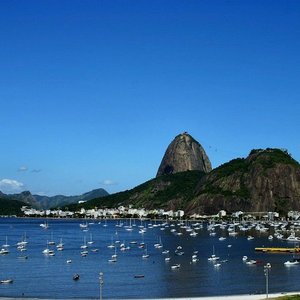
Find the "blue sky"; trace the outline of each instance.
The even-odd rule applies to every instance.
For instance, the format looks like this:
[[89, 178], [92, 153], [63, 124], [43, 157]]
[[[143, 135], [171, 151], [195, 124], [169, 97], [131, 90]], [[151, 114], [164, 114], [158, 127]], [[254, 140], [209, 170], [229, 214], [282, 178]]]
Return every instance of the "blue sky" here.
[[300, 1], [252, 1], [134, 0], [93, 0], [25, 1], [1, 0], [0, 5], [0, 103], [1, 107], [0, 130], [0, 190], [7, 193], [29, 190], [33, 193], [52, 195], [60, 194], [76, 195], [101, 187], [112, 193], [132, 188], [154, 177], [167, 147], [177, 134], [187, 130], [204, 147], [214, 167], [237, 157], [246, 157], [253, 148], [279, 147], [287, 149], [296, 160], [300, 161], [299, 123], [300, 107]]

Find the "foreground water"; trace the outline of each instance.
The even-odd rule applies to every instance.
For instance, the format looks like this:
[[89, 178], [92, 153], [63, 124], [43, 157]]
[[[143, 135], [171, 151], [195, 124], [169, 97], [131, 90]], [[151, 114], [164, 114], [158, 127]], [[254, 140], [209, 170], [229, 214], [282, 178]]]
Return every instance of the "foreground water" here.
[[[292, 258], [292, 254], [279, 254], [257, 253], [253, 248], [264, 246], [292, 247], [294, 245], [283, 240], [268, 240], [269, 233], [245, 232], [240, 231], [234, 236], [229, 235], [227, 229], [216, 229], [216, 234], [212, 237], [207, 229], [207, 224], [191, 226], [199, 234], [192, 236], [189, 226], [181, 226], [175, 222], [167, 224], [124, 220], [122, 222], [114, 220], [105, 221], [88, 221], [88, 229], [81, 229], [82, 220], [48, 220], [49, 228], [44, 230], [40, 225], [47, 220], [37, 219], [0, 218], [0, 245], [9, 244], [9, 253], [0, 255], [0, 280], [12, 278], [13, 284], [0, 284], [0, 297], [29, 297], [69, 299], [79, 298], [99, 299], [101, 288], [104, 299], [188, 297], [214, 296], [219, 295], [265, 293], [266, 279], [264, 272], [264, 265], [269, 262], [272, 266], [269, 275], [269, 291], [273, 293], [299, 290], [300, 265], [285, 267], [284, 262]], [[208, 260], [213, 252], [220, 257], [219, 266]], [[22, 251], [15, 246], [22, 240], [27, 240], [26, 251]], [[250, 265], [241, 260], [246, 255], [250, 259], [258, 260], [258, 264]], [[55, 250], [55, 255], [51, 256], [41, 253], [47, 248]], [[63, 251], [57, 251], [58, 242], [63, 242], [64, 246]], [[103, 285], [99, 286], [99, 272], [103, 272]], [[80, 279], [76, 281], [72, 278], [75, 273], [80, 274]], [[246, 239], [249, 234], [254, 236], [253, 240]], [[46, 245], [53, 240], [57, 245]], [[113, 262], [112, 255], [117, 255], [117, 260]], [[87, 250], [89, 254], [85, 256], [81, 252]], [[171, 268], [176, 264], [180, 264], [180, 268]], [[169, 253], [163, 254], [163, 250], [169, 250]], [[88, 249], [81, 249], [86, 244]], [[146, 253], [149, 258], [142, 258]], [[218, 240], [222, 236], [227, 239]], [[121, 244], [126, 244], [122, 250]], [[170, 257], [169, 262], [164, 259]], [[145, 245], [142, 249], [139, 244]], [[115, 247], [109, 247], [112, 243]]]

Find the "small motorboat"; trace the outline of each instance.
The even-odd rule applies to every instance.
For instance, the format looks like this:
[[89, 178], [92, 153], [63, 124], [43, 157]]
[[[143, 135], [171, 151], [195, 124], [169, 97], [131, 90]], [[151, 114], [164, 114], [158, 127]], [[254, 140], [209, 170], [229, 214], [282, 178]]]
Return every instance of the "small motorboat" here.
[[3, 279], [5, 280], [0, 280], [0, 284], [9, 284], [13, 283], [13, 280], [11, 279]]
[[134, 275], [134, 278], [144, 278], [145, 276], [141, 274], [137, 274], [139, 275]]
[[80, 278], [79, 274], [74, 274], [73, 276], [73, 280], [75, 280], [75, 281], [80, 279]]
[[295, 260], [291, 261], [287, 261], [283, 263], [285, 264], [283, 265], [288, 266], [298, 265], [299, 263], [299, 261]]
[[180, 268], [180, 264], [174, 264], [176, 265], [172, 265], [171, 268], [172, 269], [176, 269]]

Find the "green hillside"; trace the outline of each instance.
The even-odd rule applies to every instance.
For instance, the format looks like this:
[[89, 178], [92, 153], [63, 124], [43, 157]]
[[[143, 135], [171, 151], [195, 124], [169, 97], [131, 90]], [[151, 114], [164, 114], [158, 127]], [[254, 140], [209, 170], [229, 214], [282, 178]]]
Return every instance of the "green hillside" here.
[[199, 171], [189, 171], [168, 175], [164, 175], [146, 182], [132, 189], [107, 196], [95, 199], [79, 205], [69, 205], [68, 209], [75, 210], [81, 207], [87, 208], [92, 208], [96, 207], [101, 208], [105, 207], [110, 208], [122, 205], [126, 206], [131, 205], [134, 207], [139, 208], [143, 207], [148, 209], [161, 208], [171, 209], [176, 207], [177, 209], [185, 207], [188, 202], [193, 198], [195, 188], [200, 180], [204, 175], [204, 173]]
[[0, 215], [15, 215], [20, 216], [22, 215], [21, 208], [26, 205], [25, 203], [15, 200], [6, 199], [0, 198]]
[[252, 150], [248, 157], [234, 159], [205, 174], [199, 171], [190, 171], [161, 176], [146, 182], [130, 190], [91, 200], [81, 205], [69, 205], [68, 209], [77, 210], [82, 207], [87, 209], [96, 207], [101, 208], [113, 208], [132, 205], [133, 208], [159, 209], [174, 210], [183, 209], [188, 214], [213, 214], [225, 209], [228, 213], [240, 210], [248, 212], [254, 211], [258, 212], [275, 211], [284, 214], [290, 210], [300, 210], [300, 164], [285, 150], [268, 148], [264, 150], [260, 149]]

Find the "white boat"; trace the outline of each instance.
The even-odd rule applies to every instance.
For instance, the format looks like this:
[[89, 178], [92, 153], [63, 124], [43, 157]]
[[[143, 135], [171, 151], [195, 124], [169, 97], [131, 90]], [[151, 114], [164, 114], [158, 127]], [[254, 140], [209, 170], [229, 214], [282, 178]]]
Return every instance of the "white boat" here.
[[107, 261], [109, 262], [117, 262], [117, 259], [116, 258], [112, 258]]
[[88, 223], [87, 222], [85, 223], [80, 223], [79, 225], [81, 229], [87, 229], [88, 227]]
[[87, 242], [87, 244], [92, 245], [90, 244], [94, 244], [94, 242], [92, 238], [92, 234], [90, 234], [90, 241]]
[[84, 235], [84, 244], [79, 247], [82, 249], [87, 249], [88, 247], [86, 243], [86, 238]]
[[180, 268], [180, 264], [174, 264], [176, 265], [172, 265], [171, 268], [172, 269], [176, 269]]
[[40, 228], [41, 227], [44, 229], [48, 229], [49, 227], [49, 225], [47, 221], [45, 221], [45, 222], [40, 224]]
[[192, 262], [194, 263], [198, 261], [199, 261], [199, 260], [196, 254], [192, 255]]
[[55, 241], [53, 239], [53, 232], [51, 232], [51, 239], [48, 243], [48, 245], [55, 245]]
[[214, 245], [213, 247], [213, 253], [208, 259], [208, 261], [215, 261], [219, 260], [219, 256], [218, 258], [215, 254]]
[[8, 239], [6, 235], [6, 241], [4, 245], [2, 245], [3, 248], [7, 248], [11, 246], [8, 244]]
[[129, 227], [128, 225], [124, 226], [125, 230], [128, 231], [133, 231], [133, 227], [131, 223], [131, 217], [130, 220]]
[[115, 246], [115, 251], [113, 255], [111, 257], [114, 259], [118, 258], [117, 257], [117, 253], [116, 252], [117, 248]]
[[219, 260], [219, 256], [218, 258], [215, 254], [212, 254], [211, 257], [208, 258], [208, 261], [215, 261]]
[[0, 280], [0, 284], [9, 284], [13, 283], [13, 280], [11, 279], [3, 279], [5, 280]]
[[55, 254], [55, 252], [54, 251], [47, 248], [45, 249], [44, 249], [42, 253], [47, 256], [54, 256]]
[[288, 266], [298, 265], [299, 263], [299, 261], [295, 260], [291, 261], [287, 261], [283, 263], [285, 264], [283, 265]]
[[108, 226], [106, 218], [105, 221], [103, 225], [101, 226], [106, 227]]
[[295, 236], [295, 232], [293, 230], [290, 235], [287, 237], [286, 241], [291, 242], [300, 242], [300, 238]]
[[154, 247], [158, 249], [158, 248], [162, 248], [163, 246], [161, 241], [161, 237], [159, 237], [159, 242], [154, 244]]
[[55, 252], [53, 250], [49, 249], [48, 245], [49, 245], [48, 241], [47, 240], [47, 245], [46, 249], [43, 250], [42, 253], [47, 256], [54, 256], [55, 254]]
[[115, 245], [113, 241], [113, 236], [111, 239], [111, 244], [106, 247], [108, 248], [115, 248]]
[[9, 250], [6, 248], [2, 248], [0, 251], [1, 256], [2, 255], [9, 254]]
[[26, 232], [23, 237], [22, 235], [22, 240], [19, 242], [17, 242], [17, 246], [25, 247], [28, 243], [26, 239]]
[[150, 256], [147, 252], [147, 247], [145, 247], [145, 251], [143, 255], [142, 256], [143, 259], [149, 258]]
[[62, 241], [62, 239], [61, 237], [59, 244], [58, 243], [56, 247], [58, 251], [62, 251], [64, 249], [64, 245]]

